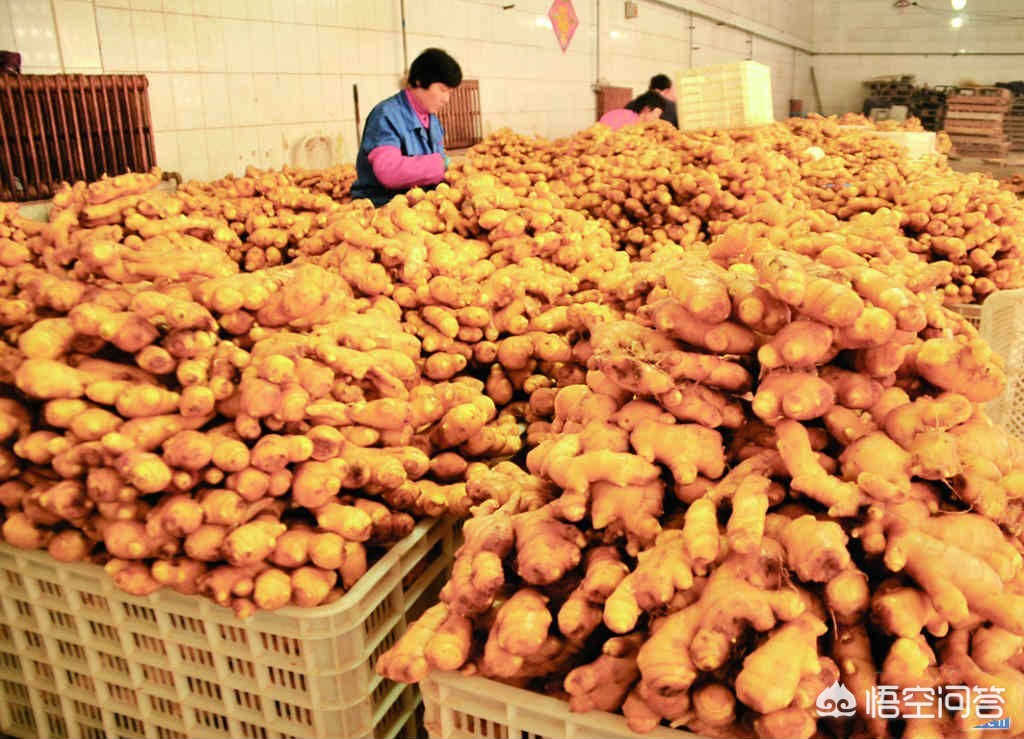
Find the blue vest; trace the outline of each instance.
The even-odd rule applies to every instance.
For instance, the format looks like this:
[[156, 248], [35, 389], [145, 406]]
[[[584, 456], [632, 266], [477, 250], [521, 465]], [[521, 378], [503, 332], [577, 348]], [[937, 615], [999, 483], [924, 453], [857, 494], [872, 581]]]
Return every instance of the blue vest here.
[[402, 90], [397, 94], [378, 103], [367, 118], [356, 163], [357, 177], [351, 192], [352, 198], [369, 198], [377, 206], [385, 204], [398, 192], [384, 188], [375, 175], [368, 157], [370, 152], [380, 146], [393, 146], [399, 148], [404, 156], [412, 156], [436, 153], [444, 154], [443, 140], [445, 131], [436, 115], [431, 114], [429, 132], [423, 126], [406, 96], [406, 92]]

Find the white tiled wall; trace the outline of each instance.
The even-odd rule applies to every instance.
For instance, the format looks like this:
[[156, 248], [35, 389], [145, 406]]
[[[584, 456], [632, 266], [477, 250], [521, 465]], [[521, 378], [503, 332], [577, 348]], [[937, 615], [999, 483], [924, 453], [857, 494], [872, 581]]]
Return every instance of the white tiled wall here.
[[369, 2], [325, 0], [52, 0], [0, 0], [0, 48], [13, 48], [22, 54], [25, 73], [143, 73], [148, 76], [158, 164], [189, 177], [206, 178], [243, 170], [246, 165], [275, 166], [296, 161], [293, 154], [308, 136], [325, 136], [334, 144], [336, 161], [354, 159], [356, 144], [352, 85], [358, 82], [364, 109], [396, 87], [402, 64], [396, 0]]
[[622, 3], [605, 1], [601, 6], [601, 31], [600, 78], [611, 85], [630, 87], [636, 95], [646, 90], [650, 76], [662, 72], [674, 78], [678, 70], [689, 66], [692, 59], [691, 48], [694, 37], [691, 31], [691, 17], [689, 13], [647, 3], [640, 6], [637, 18], [625, 20]]
[[484, 132], [507, 126], [519, 131], [550, 136], [565, 135], [594, 121], [594, 96], [591, 89], [596, 71], [595, 45], [596, 37], [596, 0], [576, 0], [575, 7], [580, 23], [566, 52], [561, 52], [547, 17], [548, 0], [528, 0], [515, 3], [512, 9], [502, 11], [500, 3], [477, 0], [447, 0], [443, 3], [407, 2], [408, 44], [411, 58], [416, 50], [431, 46], [441, 46], [457, 57], [466, 77], [480, 79]]
[[[811, 14], [812, 0], [660, 0], [659, 5], [672, 6], [716, 22], [730, 24], [764, 37], [809, 50], [811, 46], [813, 26]], [[612, 6], [620, 5], [613, 1]]]
[[39, 0], [0, 0], [0, 36], [9, 35], [15, 51], [22, 55], [22, 68], [31, 71], [58, 73], [62, 70], [61, 56], [51, 2]]
[[[945, 0], [898, 9], [891, 0], [814, 0], [814, 64], [826, 113], [860, 110], [864, 97], [863, 80], [879, 75], [914, 74], [919, 84], [952, 84], [975, 82], [984, 84], [1024, 78], [1024, 59], [1021, 41], [1024, 37], [1024, 4], [1019, 0], [968, 0], [966, 8], [957, 14]], [[963, 24], [957, 29], [949, 23], [955, 15], [962, 15]]]
[[[771, 68], [775, 115], [778, 120], [788, 115], [790, 98], [802, 96], [807, 110], [811, 103], [808, 86], [803, 86], [803, 79], [809, 75], [809, 55], [792, 47], [686, 11], [648, 3], [641, 3], [639, 18], [624, 20], [621, 4], [615, 2], [602, 4], [601, 76], [613, 84], [631, 87], [636, 94], [646, 89], [650, 75], [660, 71], [674, 77], [679, 70], [751, 59]], [[718, 5], [735, 16], [736, 22], [751, 26], [767, 23], [772, 27], [789, 22], [788, 28], [801, 31], [793, 42], [808, 47], [811, 21], [809, 3], [804, 3], [799, 24], [795, 19], [798, 4], [787, 2], [765, 3], [731, 3], [719, 0]]]
[[[100, 73], [103, 67], [97, 35], [95, 31], [96, 23], [94, 8], [88, 0], [56, 0], [53, 4], [57, 29], [64, 30], [59, 39], [62, 65], [66, 70], [84, 73]], [[78, 29], [85, 29], [84, 33]]]
[[[246, 164], [276, 166], [293, 161], [309, 136], [327, 136], [339, 161], [353, 161], [357, 147], [353, 86], [357, 87], [362, 120], [375, 103], [397, 90], [404, 67], [399, 0], [0, 0], [0, 47], [21, 51], [26, 73], [145, 73], [148, 77], [158, 163], [163, 167], [199, 179], [242, 170]], [[813, 0], [731, 0], [639, 1], [639, 17], [626, 21], [621, 0], [573, 0], [580, 24], [566, 53], [561, 52], [547, 17], [550, 0], [520, 0], [512, 4], [484, 0], [406, 0], [408, 60], [427, 46], [441, 46], [458, 58], [466, 77], [480, 79], [485, 132], [506, 126], [525, 132], [560, 137], [594, 122], [593, 83], [597, 78], [643, 91], [651, 74], [749, 58], [771, 65], [777, 116], [785, 116], [788, 97], [803, 95], [810, 57], [784, 44], [809, 47]], [[688, 11], [713, 15], [721, 24]], [[756, 37], [733, 26], [756, 31]]]

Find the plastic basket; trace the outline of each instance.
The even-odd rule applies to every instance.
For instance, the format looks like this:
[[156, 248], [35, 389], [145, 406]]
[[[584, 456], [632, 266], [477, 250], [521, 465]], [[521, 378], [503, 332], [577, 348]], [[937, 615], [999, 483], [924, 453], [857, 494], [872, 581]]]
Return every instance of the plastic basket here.
[[58, 563], [44, 553], [0, 547], [0, 732], [19, 737], [243, 737], [255, 739], [286, 737], [371, 737], [389, 739], [408, 729], [419, 701], [417, 688], [386, 681], [374, 672], [375, 659], [395, 642], [409, 623], [435, 601], [454, 553], [454, 522], [447, 518], [421, 521], [410, 535], [392, 547], [347, 594], [334, 603], [315, 609], [290, 608], [259, 613], [245, 620], [207, 599], [162, 590], [146, 598], [120, 592], [98, 565]]
[[987, 341], [992, 348], [1004, 358], [1007, 377], [1007, 388], [1000, 397], [986, 405], [986, 412], [994, 422], [1003, 426], [1014, 435], [1024, 439], [1024, 289], [994, 291], [981, 305], [971, 304], [953, 306], [954, 310], [978, 328], [981, 337]]
[[743, 61], [682, 71], [677, 77], [676, 90], [679, 128], [683, 130], [705, 129], [709, 128], [724, 129], [738, 128], [768, 124], [774, 121], [770, 67], [755, 62]]
[[468, 739], [472, 738], [505, 739], [513, 737], [545, 738], [634, 739], [696, 739], [696, 735], [690, 732], [663, 727], [646, 734], [633, 733], [622, 716], [604, 712], [572, 713], [565, 701], [509, 686], [491, 680], [449, 672], [431, 674], [420, 684], [425, 709], [424, 722], [430, 737], [449, 739]]

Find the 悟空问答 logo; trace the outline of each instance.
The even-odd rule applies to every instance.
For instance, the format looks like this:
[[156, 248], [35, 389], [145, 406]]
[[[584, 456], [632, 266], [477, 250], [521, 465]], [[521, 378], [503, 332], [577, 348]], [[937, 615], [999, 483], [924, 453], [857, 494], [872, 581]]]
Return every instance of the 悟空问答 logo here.
[[815, 705], [819, 717], [846, 717], [853, 716], [856, 712], [856, 697], [843, 684], [835, 681], [818, 695]]

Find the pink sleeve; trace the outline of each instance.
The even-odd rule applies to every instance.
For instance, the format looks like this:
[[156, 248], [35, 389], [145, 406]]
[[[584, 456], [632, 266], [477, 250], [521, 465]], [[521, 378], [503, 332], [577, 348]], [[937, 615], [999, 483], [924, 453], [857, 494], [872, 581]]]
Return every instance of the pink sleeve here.
[[640, 116], [634, 112], [627, 109], [614, 109], [605, 113], [598, 122], [607, 126], [613, 130], [617, 130], [627, 125], [637, 122]]
[[413, 156], [404, 156], [399, 148], [394, 146], [380, 146], [373, 149], [368, 156], [374, 174], [383, 187], [390, 190], [405, 189], [418, 186], [438, 184], [444, 178], [445, 168], [443, 155], [437, 153]]

